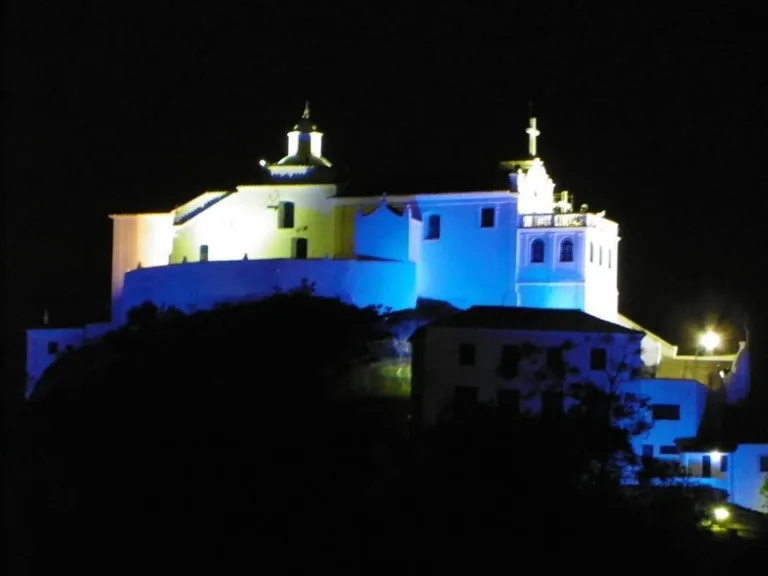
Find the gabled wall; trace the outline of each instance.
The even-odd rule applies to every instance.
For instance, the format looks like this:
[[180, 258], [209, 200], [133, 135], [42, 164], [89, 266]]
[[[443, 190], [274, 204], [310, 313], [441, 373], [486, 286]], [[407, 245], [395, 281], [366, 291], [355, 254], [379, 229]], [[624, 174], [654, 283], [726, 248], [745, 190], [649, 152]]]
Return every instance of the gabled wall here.
[[[334, 219], [330, 197], [336, 193], [336, 185], [284, 185], [279, 186], [240, 186], [235, 193], [230, 194], [184, 223], [174, 227], [173, 251], [171, 261], [175, 263], [200, 261], [201, 246], [208, 246], [208, 261], [240, 260], [247, 254], [249, 259], [287, 258], [293, 257], [293, 243], [296, 238], [308, 239], [308, 258], [334, 257]], [[289, 228], [280, 228], [280, 202], [292, 202], [294, 206], [294, 225]]]

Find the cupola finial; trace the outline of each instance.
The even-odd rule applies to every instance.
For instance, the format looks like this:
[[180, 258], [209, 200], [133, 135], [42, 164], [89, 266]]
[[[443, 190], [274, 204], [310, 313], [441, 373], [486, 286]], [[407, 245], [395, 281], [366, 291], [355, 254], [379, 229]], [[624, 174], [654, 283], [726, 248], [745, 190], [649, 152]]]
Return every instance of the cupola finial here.
[[310, 116], [310, 104], [309, 100], [305, 100], [305, 108], [303, 113], [302, 118], [308, 119]]

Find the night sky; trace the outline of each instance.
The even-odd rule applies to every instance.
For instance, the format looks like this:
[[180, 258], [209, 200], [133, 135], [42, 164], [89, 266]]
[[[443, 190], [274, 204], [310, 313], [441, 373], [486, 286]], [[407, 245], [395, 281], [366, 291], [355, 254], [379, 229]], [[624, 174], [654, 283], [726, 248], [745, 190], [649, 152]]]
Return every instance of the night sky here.
[[765, 45], [754, 25], [761, 17], [732, 5], [708, 12], [666, 7], [663, 11], [600, 3], [601, 9], [582, 9], [578, 3], [487, 3], [485, 8], [438, 3], [427, 9], [419, 3], [334, 3], [334, 9], [319, 11], [326, 3], [218, 2], [71, 2], [18, 0], [8, 13], [8, 106], [6, 240], [10, 336], [18, 349], [24, 327], [38, 326], [46, 306], [54, 326], [107, 320], [110, 281], [111, 213], [168, 210], [208, 189], [223, 189], [248, 181], [262, 157], [275, 161], [285, 153], [285, 136], [310, 98], [313, 118], [324, 133], [325, 155], [337, 165], [349, 168], [351, 194], [498, 189], [500, 160], [526, 157], [529, 101], [542, 131], [538, 149], [558, 187], [621, 224], [621, 312], [673, 342], [691, 348], [694, 329], [715, 321], [738, 341], [745, 320], [760, 337], [759, 305], [765, 160], [768, 147]]

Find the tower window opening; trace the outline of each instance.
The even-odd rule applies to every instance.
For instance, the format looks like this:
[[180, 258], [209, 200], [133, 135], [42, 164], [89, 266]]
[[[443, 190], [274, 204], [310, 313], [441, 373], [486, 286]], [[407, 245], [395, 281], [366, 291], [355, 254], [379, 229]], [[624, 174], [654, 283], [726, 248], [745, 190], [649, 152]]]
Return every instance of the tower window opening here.
[[594, 262], [594, 243], [592, 242], [590, 242], [589, 249], [589, 258], [590, 262]]
[[483, 208], [481, 211], [481, 228], [491, 228], [495, 227], [495, 209], [491, 207], [487, 208]]
[[568, 263], [574, 261], [574, 245], [573, 241], [569, 239], [562, 240], [560, 247], [560, 262], [564, 262]]
[[537, 239], [532, 242], [531, 246], [530, 261], [532, 263], [543, 263], [545, 255], [545, 246], [544, 241], [540, 239]]
[[435, 240], [440, 238], [441, 232], [441, 226], [440, 215], [433, 214], [429, 216], [427, 222], [427, 228], [425, 236], [425, 239], [430, 240]]
[[607, 265], [609, 269], [612, 268], [612, 250], [610, 249], [608, 249], [607, 258]]
[[603, 261], [603, 249], [601, 245], [598, 249], [598, 265], [601, 265], [602, 267]]
[[293, 229], [295, 224], [295, 207], [293, 202], [280, 202], [278, 205], [278, 227], [281, 229]]

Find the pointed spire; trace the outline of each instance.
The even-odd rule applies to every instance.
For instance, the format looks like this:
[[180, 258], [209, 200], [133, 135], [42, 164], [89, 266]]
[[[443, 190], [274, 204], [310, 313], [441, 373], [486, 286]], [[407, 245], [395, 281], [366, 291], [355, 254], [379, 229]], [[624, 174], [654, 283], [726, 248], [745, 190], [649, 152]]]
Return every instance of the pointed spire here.
[[302, 118], [309, 119], [310, 115], [310, 104], [309, 100], [305, 100], [305, 108], [303, 113]]

